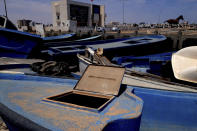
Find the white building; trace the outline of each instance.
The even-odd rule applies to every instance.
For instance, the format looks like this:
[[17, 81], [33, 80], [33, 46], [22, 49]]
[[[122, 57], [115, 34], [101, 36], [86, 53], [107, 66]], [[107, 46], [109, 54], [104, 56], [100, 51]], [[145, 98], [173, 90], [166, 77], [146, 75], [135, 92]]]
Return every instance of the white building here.
[[53, 25], [57, 30], [70, 31], [68, 30], [75, 31], [77, 27], [91, 27], [100, 26], [104, 27], [105, 19], [105, 7], [102, 5], [93, 5], [88, 3], [84, 3], [71, 0], [59, 0], [61, 1], [52, 2], [53, 21]]

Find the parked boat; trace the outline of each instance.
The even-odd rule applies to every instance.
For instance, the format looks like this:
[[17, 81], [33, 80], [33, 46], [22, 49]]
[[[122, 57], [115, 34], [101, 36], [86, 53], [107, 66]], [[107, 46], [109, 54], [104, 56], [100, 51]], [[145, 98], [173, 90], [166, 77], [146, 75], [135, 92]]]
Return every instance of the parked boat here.
[[21, 32], [14, 30], [4, 28], [0, 28], [0, 57], [7, 57], [22, 58], [26, 58], [32, 55], [34, 51], [38, 47], [41, 40], [40, 37], [37, 36], [32, 34], [28, 34], [23, 32]]
[[[153, 75], [146, 73], [142, 73], [129, 70], [126, 70], [122, 83], [132, 87], [133, 89], [133, 93], [135, 94], [144, 100], [144, 106], [140, 130], [143, 131], [150, 131], [154, 130], [161, 131], [167, 131], [165, 130], [172, 131], [176, 130], [183, 131], [188, 130], [195, 131], [197, 128], [196, 121], [197, 123], [197, 115], [196, 111], [197, 105], [194, 103], [197, 99], [197, 88], [196, 83], [192, 86], [171, 82], [158, 76]], [[101, 64], [115, 66], [109, 62], [105, 62], [105, 58], [100, 57], [100, 60], [94, 59], [87, 59], [87, 57], [82, 56], [78, 55], [81, 69], [84, 70], [88, 64]], [[171, 74], [168, 70], [167, 72]]]
[[158, 53], [159, 49], [157, 51], [156, 48], [159, 48], [163, 46], [162, 43], [165, 39], [166, 41], [166, 37], [161, 35], [152, 35], [150, 36], [146, 36], [129, 38], [110, 40], [109, 42], [108, 40], [104, 41], [85, 42], [75, 43], [68, 43], [72, 45], [70, 45], [58, 46], [49, 48], [47, 52], [50, 55], [54, 58], [61, 58], [62, 56], [71, 55], [75, 56], [78, 53], [84, 53], [86, 48], [88, 47], [93, 49], [94, 50], [98, 49], [99, 48], [103, 48], [104, 50], [104, 55], [111, 59], [113, 57], [119, 55], [117, 56], [124, 55], [133, 54], [146, 53], [150, 53], [150, 50], [147, 49], [150, 48]]
[[[103, 123], [108, 122], [112, 119], [118, 118], [116, 113], [121, 112], [126, 113], [124, 116], [128, 115], [125, 111], [129, 108], [132, 109], [132, 104], [128, 104], [126, 99], [139, 102], [135, 97], [131, 99], [127, 96], [127, 92], [133, 93], [144, 100], [143, 112], [141, 119], [140, 131], [150, 131], [154, 130], [163, 131], [167, 130], [172, 131], [176, 130], [183, 131], [188, 130], [195, 131], [197, 128], [196, 121], [197, 123], [197, 114], [196, 110], [197, 106], [194, 101], [197, 101], [197, 88], [194, 86], [188, 86], [170, 82], [158, 78], [151, 75], [141, 73], [133, 72], [130, 75], [126, 70], [122, 83], [126, 84], [126, 81], [129, 82], [127, 86], [122, 86], [120, 89], [122, 93], [110, 103], [102, 111], [98, 113], [91, 110], [78, 109], [55, 103], [51, 103], [47, 101], [43, 101], [43, 98], [45, 98], [69, 91], [72, 91], [74, 86], [77, 84], [78, 80], [65, 79], [39, 76], [36, 74], [27, 73], [27, 70], [21, 70], [22, 68], [8, 69], [4, 66], [1, 70], [0, 75], [0, 112], [9, 128], [10, 129], [22, 128], [27, 130], [31, 127], [32, 130], [45, 130], [43, 129], [59, 130], [70, 129], [69, 127], [73, 127], [72, 129], [78, 127], [85, 130], [92, 129], [98, 129]], [[116, 126], [122, 125], [121, 129], [128, 128], [122, 119], [117, 121], [114, 121]], [[113, 112], [115, 116], [108, 117], [106, 115], [108, 111]], [[133, 126], [133, 120], [129, 121], [129, 125]], [[15, 63], [23, 63], [25, 62], [16, 61], [15, 59]], [[117, 128], [112, 124], [113, 130]], [[116, 109], [116, 111], [110, 110], [111, 108]], [[93, 124], [96, 128], [91, 128]], [[13, 61], [11, 58], [9, 62]], [[68, 122], [72, 120], [71, 124]], [[118, 124], [116, 122], [122, 122]], [[87, 124], [88, 128], [85, 128]]]
[[60, 40], [62, 41], [72, 37], [76, 34], [74, 33], [66, 34], [57, 36], [43, 37], [39, 36], [41, 35], [37, 35], [33, 34], [35, 35], [30, 34], [30, 33], [18, 31], [18, 30], [16, 26], [6, 17], [4, 16], [0, 16], [0, 27], [2, 28], [9, 29], [11, 30], [9, 31], [14, 30], [19, 32], [15, 32], [17, 33], [27, 35], [31, 35], [32, 37], [36, 37], [40, 38], [45, 42], [59, 41]]
[[[67, 79], [45, 77], [20, 74], [0, 73], [0, 114], [7, 125], [10, 131], [15, 130], [130, 130], [137, 131], [140, 127], [140, 121], [143, 104], [143, 101], [132, 93], [132, 88], [120, 86], [121, 79], [124, 72], [124, 68], [96, 66], [90, 66], [84, 74], [80, 81]], [[102, 72], [108, 72], [104, 76]]]
[[[177, 81], [182, 83], [180, 84], [169, 81], [170, 78], [164, 78], [160, 76], [152, 74], [145, 72], [141, 72], [127, 68], [122, 82], [124, 84], [133, 86], [134, 85], [142, 87], [144, 87], [148, 86], [148, 88], [159, 89], [163, 90], [178, 91], [186, 91], [196, 92], [196, 91], [195, 87], [183, 85], [183, 84], [187, 84], [192, 85], [189, 83], [184, 83], [180, 81]], [[105, 56], [102, 56], [100, 57], [95, 54], [94, 54], [93, 58], [84, 56], [78, 54], [77, 56], [79, 60], [79, 71], [83, 73], [86, 69], [89, 64], [101, 65], [112, 66], [119, 66], [121, 65], [114, 64], [109, 61]], [[169, 76], [174, 74], [173, 73], [172, 70], [168, 70], [164, 71], [169, 73], [168, 74]], [[173, 77], [172, 75], [171, 78]], [[166, 69], [168, 69], [167, 67]]]
[[64, 40], [73, 36], [75, 34], [69, 34], [58, 36], [41, 38], [43, 37], [25, 32], [18, 31], [15, 25], [9, 20], [5, 17], [4, 16], [0, 16], [0, 53], [0, 57], [8, 57], [21, 58], [25, 58], [30, 57], [37, 54], [39, 51], [36, 50], [40, 48], [39, 47], [43, 41], [62, 40]]
[[87, 41], [85, 42], [90, 41], [94, 41], [102, 37], [103, 35], [102, 34], [100, 35], [92, 36], [87, 38], [77, 39], [76, 40], [73, 36], [72, 38], [74, 39], [69, 40], [71, 39], [69, 39], [65, 41], [60, 40], [62, 41], [54, 41], [44, 42], [44, 46], [49, 47], [59, 46], [68, 45], [72, 45], [69, 43], [76, 43], [83, 42]]

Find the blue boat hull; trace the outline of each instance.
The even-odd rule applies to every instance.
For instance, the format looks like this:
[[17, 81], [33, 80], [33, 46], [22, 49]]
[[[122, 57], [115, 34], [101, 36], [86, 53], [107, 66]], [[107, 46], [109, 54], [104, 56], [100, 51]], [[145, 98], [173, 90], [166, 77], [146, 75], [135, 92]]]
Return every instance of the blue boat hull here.
[[8, 29], [0, 29], [0, 51], [1, 49], [0, 57], [5, 57], [22, 58], [26, 58], [31, 54], [38, 44], [40, 40], [40, 38], [35, 35], [28, 35], [22, 32], [12, 30]]
[[10, 130], [75, 130], [116, 130], [125, 130], [138, 131], [140, 127], [141, 114], [142, 110], [143, 101], [131, 93], [132, 89], [133, 88], [129, 88], [124, 91], [116, 98], [106, 106], [103, 110], [96, 113], [91, 111], [68, 107], [60, 104], [51, 103], [43, 101], [42, 99], [59, 93], [68, 91], [73, 89], [74, 85], [78, 82], [74, 80], [55, 78], [43, 77], [37, 76], [33, 76], [21, 74], [10, 74], [0, 73], [0, 110], [0, 114], [7, 124]]
[[[160, 131], [175, 131], [173, 130], [184, 131], [186, 130], [191, 131], [196, 131], [197, 129], [197, 111], [196, 113], [197, 105], [196, 103], [197, 99], [197, 94], [195, 93], [179, 92], [174, 91], [170, 91], [151, 89], [144, 88], [138, 87], [132, 87], [130, 86], [126, 88], [134, 89], [129, 91], [131, 91], [136, 95], [144, 100], [144, 104], [143, 115], [139, 117], [135, 120], [135, 119], [129, 121], [119, 120], [115, 121], [104, 128], [104, 129], [109, 130], [120, 129], [116, 127], [121, 126], [121, 122], [123, 122], [124, 127], [128, 127], [124, 125], [124, 124], [128, 122], [130, 126], [134, 126], [135, 124], [139, 124], [141, 118], [141, 122], [140, 131], [151, 131], [155, 130]], [[71, 80], [73, 81], [70, 81], [62, 79], [42, 77], [35, 77], [20, 75], [15, 75], [1, 74], [0, 79], [9, 80], [18, 80], [30, 82], [31, 81], [38, 81], [46, 82], [50, 81], [50, 82], [59, 84], [60, 85], [65, 85], [65, 82], [69, 82], [71, 86], [72, 85], [74, 84], [78, 81]], [[11, 130], [14, 126], [14, 129], [21, 129], [19, 122], [17, 124], [15, 123], [11, 123], [14, 121], [9, 121], [9, 119], [13, 120], [13, 117], [8, 118], [4, 115], [6, 114], [1, 114], [6, 122], [8, 122], [8, 126], [12, 126], [10, 128]], [[46, 129], [33, 124], [30, 122], [31, 127], [33, 126], [34, 128], [43, 129], [41, 128]], [[22, 85], [16, 85], [16, 87], [20, 86]], [[47, 84], [48, 86], [51, 84]], [[43, 86], [43, 88], [47, 88], [45, 87]]]
[[197, 111], [196, 113], [197, 105], [197, 93], [178, 92], [174, 91], [169, 91], [150, 89], [142, 88], [138, 87], [134, 87], [133, 93], [144, 100], [144, 104], [143, 115], [141, 121], [141, 125], [140, 130], [143, 131], [154, 131], [152, 130], [161, 131], [196, 131], [197, 129]]
[[71, 37], [75, 35], [76, 34], [68, 34], [57, 36], [49, 37], [45, 37], [43, 38], [37, 35], [32, 34], [15, 30], [10, 29], [0, 28], [0, 57], [4, 57], [21, 58], [36, 57], [40, 55], [40, 51], [41, 49], [42, 43], [53, 41], [64, 41]]
[[[133, 85], [139, 85], [137, 86], [132, 86], [133, 89], [134, 87], [133, 93], [139, 97], [144, 101], [143, 116], [142, 114], [141, 125], [140, 130], [143, 131], [183, 131], [187, 130], [188, 131], [196, 131], [197, 129], [197, 111], [196, 113], [197, 106], [196, 101], [197, 103], [197, 94], [196, 92], [197, 88], [195, 87], [190, 87], [178, 84], [173, 83], [165, 82], [163, 79], [162, 81], [156, 80], [158, 81], [154, 80], [156, 78], [146, 78], [146, 76], [141, 78], [140, 80], [140, 77], [132, 77], [132, 74], [129, 83], [129, 76], [127, 80], [125, 80], [125, 84], [127, 83]], [[82, 72], [83, 71], [89, 63], [86, 62], [81, 60], [81, 65], [83, 68]], [[184, 90], [181, 89], [183, 86]], [[140, 86], [143, 85], [143, 87]]]
[[102, 41], [88, 42], [84, 42], [78, 43], [76, 46], [76, 43], [69, 43], [71, 44], [69, 47], [69, 44], [67, 45], [62, 46], [50, 47], [47, 52], [48, 54], [52, 56], [53, 59], [61, 59], [61, 57], [70, 55], [75, 56], [77, 53], [82, 54], [85, 52], [86, 47], [89, 47], [95, 50], [99, 48], [103, 48], [104, 52], [103, 51], [103, 55], [110, 59], [111, 59], [116, 56], [132, 55], [136, 55], [149, 54], [153, 52], [160, 52], [162, 48], [163, 49], [167, 49], [162, 47], [166, 47], [166, 42], [165, 44], [166, 37], [164, 36], [157, 36], [153, 35], [151, 36], [136, 37], [121, 39], [116, 39], [108, 41]]
[[[108, 126], [105, 126], [105, 129], [118, 129], [122, 125], [126, 128], [130, 128], [131, 124], [135, 130], [139, 128], [133, 125], [138, 125], [141, 118], [141, 122], [140, 131], [151, 131], [155, 130], [160, 131], [175, 131], [173, 130], [184, 131], [186, 130], [191, 131], [197, 131], [197, 111], [196, 113], [197, 106], [196, 101], [197, 103], [197, 93], [192, 93], [188, 86], [188, 90], [180, 91], [171, 91], [159, 89], [151, 89], [144, 84], [144, 88], [139, 86], [138, 87], [134, 86], [127, 86], [127, 91], [131, 92], [140, 98], [144, 101], [142, 116], [137, 117], [136, 119], [128, 120], [118, 120], [108, 124]], [[65, 85], [71, 89], [78, 82], [75, 80], [71, 80], [65, 79], [44, 77], [36, 76], [25, 75], [1, 74], [0, 72], [0, 84], [1, 82], [0, 88], [1, 92], [0, 99], [1, 103], [8, 104], [10, 97], [8, 99], [8, 92], [20, 92], [21, 89], [24, 93], [29, 91], [28, 87], [38, 93], [43, 92], [44, 88], [58, 88], [62, 91], [66, 91]], [[10, 119], [15, 119], [12, 117], [8, 119], [5, 115], [7, 114], [0, 111], [4, 119], [9, 123], [8, 125], [14, 125], [14, 123], [11, 123], [13, 121], [8, 121]], [[15, 95], [15, 99], [22, 100], [20, 96]], [[55, 128], [48, 125], [47, 127], [51, 129], [57, 129], [55, 126]], [[20, 113], [25, 114], [24, 111], [19, 110]], [[128, 121], [130, 126], [125, 126]], [[155, 86], [161, 85], [158, 82]], [[16, 111], [21, 108], [14, 108]], [[151, 84], [151, 81], [147, 81], [147, 83]], [[55, 92], [48, 90], [52, 94]], [[43, 93], [44, 97], [48, 96], [44, 93]], [[33, 120], [39, 121], [39, 119], [37, 118]], [[29, 117], [27, 114], [26, 117], [30, 118], [33, 116]], [[22, 127], [17, 127], [17, 124], [15, 123], [16, 128]], [[165, 86], [168, 86], [167, 82]], [[124, 124], [120, 124], [122, 121]], [[192, 88], [195, 90], [195, 87]], [[38, 87], [42, 86], [42, 88]], [[187, 88], [187, 86], [184, 87]]]

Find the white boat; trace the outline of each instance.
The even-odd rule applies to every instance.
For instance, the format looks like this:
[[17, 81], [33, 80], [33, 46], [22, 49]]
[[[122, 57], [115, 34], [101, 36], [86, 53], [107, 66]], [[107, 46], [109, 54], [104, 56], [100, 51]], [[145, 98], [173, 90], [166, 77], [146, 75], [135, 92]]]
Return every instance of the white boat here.
[[[163, 90], [177, 91], [188, 92], [197, 92], [197, 91], [195, 88], [195, 87], [180, 84], [168, 81], [159, 76], [154, 75], [147, 73], [138, 72], [130, 70], [127, 68], [126, 67], [126, 71], [123, 78], [122, 84], [130, 85], [131, 86], [135, 86], [139, 87], [156, 89]], [[92, 61], [92, 60], [84, 56], [78, 54], [79, 61], [79, 65], [80, 71], [81, 72], [83, 73], [88, 65], [91, 64], [97, 64], [109, 66], [119, 66], [114, 64], [113, 64], [108, 61], [106, 57], [98, 58], [98, 57]]]

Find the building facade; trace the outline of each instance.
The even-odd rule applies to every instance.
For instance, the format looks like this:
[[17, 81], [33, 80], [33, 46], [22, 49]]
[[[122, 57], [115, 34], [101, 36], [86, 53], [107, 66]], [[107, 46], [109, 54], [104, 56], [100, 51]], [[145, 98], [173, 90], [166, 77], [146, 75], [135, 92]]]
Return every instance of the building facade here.
[[75, 28], [80, 27], [91, 27], [100, 26], [104, 27], [105, 21], [105, 7], [102, 5], [93, 5], [88, 3], [84, 3], [71, 0], [59, 0], [61, 1], [52, 2], [53, 21], [53, 26], [59, 28], [66, 30], [75, 30]]

